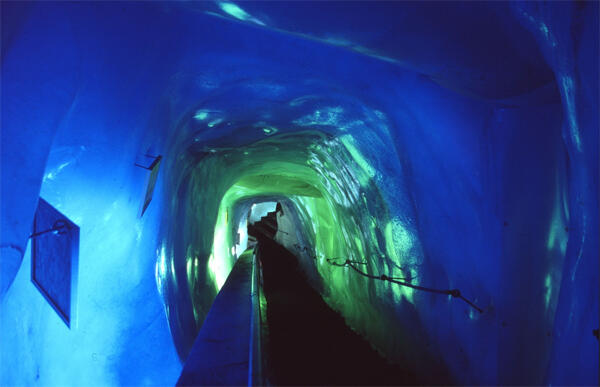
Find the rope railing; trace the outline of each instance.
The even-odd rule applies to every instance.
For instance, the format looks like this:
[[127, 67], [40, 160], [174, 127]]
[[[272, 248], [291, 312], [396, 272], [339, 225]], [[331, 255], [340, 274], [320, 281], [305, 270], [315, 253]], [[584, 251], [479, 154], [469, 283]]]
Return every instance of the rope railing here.
[[[438, 289], [415, 285], [405, 281], [410, 281], [414, 278], [390, 277], [384, 274], [378, 276], [364, 272], [354, 265], [367, 265], [367, 262], [363, 261], [355, 261], [347, 259], [342, 263], [336, 262], [341, 260], [343, 258], [326, 258], [327, 262], [333, 266], [342, 267], [349, 267], [362, 276], [372, 279], [385, 281], [417, 290], [431, 293], [451, 296], [462, 300], [480, 313], [484, 311], [476, 305], [470, 300], [463, 296], [459, 289]], [[310, 257], [315, 261], [317, 259], [306, 246], [302, 246], [298, 244], [294, 244], [294, 247], [300, 251], [304, 251]]]
[[386, 281], [417, 290], [423, 291], [436, 294], [447, 295], [463, 300], [465, 302], [480, 313], [483, 313], [483, 310], [477, 306], [471, 301], [462, 295], [459, 289], [436, 289], [412, 284], [406, 281], [406, 279], [397, 277], [390, 277], [384, 274], [377, 276], [364, 272], [358, 268], [355, 264], [366, 264], [366, 262], [359, 262], [346, 259], [343, 263], [335, 262], [340, 259], [333, 259], [327, 258], [327, 262], [333, 266], [342, 267], [349, 267], [362, 276], [372, 279]]

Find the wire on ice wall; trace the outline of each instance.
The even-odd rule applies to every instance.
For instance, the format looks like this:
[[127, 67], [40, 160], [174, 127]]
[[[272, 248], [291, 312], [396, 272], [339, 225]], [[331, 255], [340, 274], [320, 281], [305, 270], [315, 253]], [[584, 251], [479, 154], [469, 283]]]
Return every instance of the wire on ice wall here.
[[[385, 281], [417, 290], [423, 291], [436, 294], [447, 295], [463, 300], [465, 302], [480, 313], [484, 311], [468, 299], [464, 297], [459, 289], [437, 289], [415, 285], [408, 282], [407, 283], [405, 278], [395, 277], [390, 277], [384, 274], [378, 276], [366, 273], [361, 270], [356, 266], [358, 264], [363, 265], [367, 262], [352, 261], [347, 259], [342, 263], [338, 263], [342, 258], [326, 258], [327, 262], [333, 266], [342, 267], [348, 266], [349, 267], [362, 276], [372, 279]], [[302, 247], [295, 243], [294, 247], [307, 253], [314, 259], [316, 259], [316, 257], [312, 255], [306, 247]]]
[[364, 264], [364, 263], [347, 260], [343, 263], [334, 262], [340, 259], [329, 259], [328, 257], [327, 262], [334, 266], [342, 267], [347, 266], [351, 268], [359, 274], [368, 278], [385, 281], [408, 287], [414, 289], [437, 294], [450, 295], [454, 298], [458, 298], [464, 301], [478, 312], [483, 313], [483, 310], [478, 307], [471, 301], [464, 297], [461, 293], [459, 289], [451, 289], [445, 290], [426, 287], [411, 284], [394, 277], [388, 277], [387, 275], [383, 274], [379, 276], [369, 274], [360, 270], [359, 268], [354, 265], [357, 263]]

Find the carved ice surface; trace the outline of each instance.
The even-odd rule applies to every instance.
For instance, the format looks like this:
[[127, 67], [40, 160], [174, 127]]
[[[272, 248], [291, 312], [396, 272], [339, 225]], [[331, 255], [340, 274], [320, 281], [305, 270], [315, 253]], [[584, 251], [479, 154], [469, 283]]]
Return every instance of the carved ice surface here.
[[[384, 355], [413, 369], [425, 383], [492, 384], [598, 384], [598, 262], [598, 2], [569, 3], [248, 2], [148, 3], [2, 3], [2, 135], [0, 385], [173, 385], [216, 294], [247, 243], [247, 217], [256, 203], [282, 203], [277, 240], [299, 256], [301, 265], [329, 305]], [[69, 330], [30, 282], [29, 237], [37, 200], [41, 196], [80, 227], [77, 324]], [[435, 289], [457, 289], [484, 312], [480, 313], [462, 300], [360, 276], [352, 268], [332, 265], [327, 259], [358, 261], [365, 272]], [[143, 155], [163, 155], [152, 202], [140, 218], [148, 172], [133, 165]]]

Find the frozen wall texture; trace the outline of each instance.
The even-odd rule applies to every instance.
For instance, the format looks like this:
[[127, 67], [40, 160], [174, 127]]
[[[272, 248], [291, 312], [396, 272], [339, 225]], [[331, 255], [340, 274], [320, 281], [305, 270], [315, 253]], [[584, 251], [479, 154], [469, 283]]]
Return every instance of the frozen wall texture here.
[[[300, 256], [302, 266], [326, 301], [388, 358], [411, 367], [424, 383], [495, 384], [598, 384], [598, 266], [598, 2], [424, 3], [228, 2], [170, 3], [2, 3], [2, 77], [0, 385], [173, 385], [212, 302], [241, 252], [245, 221], [253, 203], [279, 201], [284, 209], [276, 239]], [[29, 236], [38, 197], [42, 197], [81, 227], [76, 320], [69, 330], [30, 282]], [[484, 311], [480, 313], [462, 300], [362, 277], [350, 268], [331, 265], [327, 259], [358, 261], [368, 274], [401, 278], [414, 285], [440, 289], [458, 289]], [[143, 217], [139, 217], [149, 171], [134, 166], [148, 154], [163, 156], [154, 198]]]

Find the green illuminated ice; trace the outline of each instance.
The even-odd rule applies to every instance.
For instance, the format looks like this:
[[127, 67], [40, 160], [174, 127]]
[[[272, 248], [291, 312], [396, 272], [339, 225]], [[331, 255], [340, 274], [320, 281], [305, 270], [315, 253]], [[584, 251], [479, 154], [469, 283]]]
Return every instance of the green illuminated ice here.
[[[176, 169], [180, 174], [172, 177], [179, 192], [174, 192], [170, 210], [174, 213], [192, 212], [196, 215], [180, 217], [186, 224], [179, 228], [182, 235], [169, 235], [164, 243], [171, 247], [161, 249], [161, 254], [177, 248], [179, 240], [187, 249], [166, 258], [183, 266], [183, 270], [172, 269], [170, 274], [160, 264], [158, 282], [163, 285], [172, 278], [171, 292], [163, 290], [163, 297], [177, 297], [182, 288], [188, 290], [195, 326], [200, 327], [216, 294], [224, 283], [240, 252], [235, 250], [239, 221], [247, 217], [250, 204], [267, 200], [282, 202], [287, 216], [285, 233], [278, 233], [276, 239], [301, 258], [301, 264], [315, 285], [320, 287], [327, 302], [341, 313], [355, 329], [367, 333], [374, 325], [365, 325], [365, 317], [377, 312], [368, 298], [391, 296], [396, 300], [403, 299], [414, 304], [413, 290], [381, 281], [370, 281], [350, 269], [334, 266], [327, 262], [327, 258], [348, 259], [367, 263], [362, 268], [372, 274], [403, 278], [418, 285], [417, 260], [412, 256], [420, 254], [420, 245], [410, 228], [397, 218], [392, 218], [376, 183], [376, 169], [361, 151], [352, 135], [346, 133], [337, 137], [317, 131], [302, 131], [291, 133], [278, 133], [251, 144], [235, 148], [187, 149], [189, 164]], [[377, 346], [385, 347], [387, 340], [381, 328], [369, 333]], [[181, 302], [170, 305], [181, 308]], [[179, 316], [187, 312], [178, 309]]]

